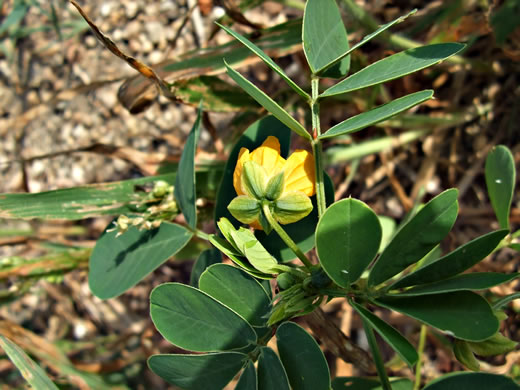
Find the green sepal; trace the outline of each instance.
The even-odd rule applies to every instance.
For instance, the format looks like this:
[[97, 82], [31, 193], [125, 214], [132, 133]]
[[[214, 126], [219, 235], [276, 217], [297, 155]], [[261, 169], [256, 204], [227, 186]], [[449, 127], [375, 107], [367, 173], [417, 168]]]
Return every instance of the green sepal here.
[[266, 174], [264, 168], [260, 165], [253, 161], [246, 161], [243, 166], [243, 169], [241, 177], [241, 183], [243, 190], [251, 196], [259, 200], [265, 199], [266, 189], [265, 190], [267, 179]]
[[267, 184], [266, 193], [266, 198], [269, 200], [275, 200], [279, 198], [282, 194], [284, 189], [284, 173], [280, 171], [280, 173], [270, 178]]
[[515, 349], [515, 348], [518, 343], [497, 332], [495, 335], [490, 338], [480, 342], [468, 342], [468, 345], [472, 352], [480, 356], [491, 356], [503, 354], [507, 353]]
[[312, 203], [309, 197], [302, 192], [294, 191], [286, 194], [274, 202], [273, 214], [275, 219], [282, 224], [287, 224], [296, 222], [304, 218], [312, 211], [313, 207]]
[[272, 226], [271, 225], [266, 218], [263, 211], [261, 211], [259, 217], [259, 222], [262, 227], [262, 228], [266, 235], [268, 235], [270, 234], [272, 230]]
[[234, 217], [241, 222], [245, 224], [249, 224], [254, 222], [258, 220], [261, 208], [258, 200], [249, 196], [245, 195], [241, 195], [233, 199], [229, 205], [228, 204], [228, 209], [233, 216]]
[[285, 319], [287, 315], [285, 308], [285, 304], [283, 302], [277, 305], [276, 305], [271, 314], [267, 322], [267, 326], [271, 326]]
[[469, 343], [463, 340], [456, 339], [453, 345], [453, 351], [456, 358], [459, 362], [469, 369], [474, 371], [478, 371], [480, 366], [479, 362], [475, 357], [469, 346]]

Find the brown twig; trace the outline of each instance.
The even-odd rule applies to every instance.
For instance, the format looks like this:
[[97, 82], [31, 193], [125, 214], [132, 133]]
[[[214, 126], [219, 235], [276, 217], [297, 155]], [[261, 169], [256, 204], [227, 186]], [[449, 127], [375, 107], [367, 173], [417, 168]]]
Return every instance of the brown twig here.
[[71, 4], [75, 6], [78, 11], [91, 28], [98, 40], [110, 51], [115, 55], [123, 60], [142, 75], [147, 78], [153, 81], [161, 92], [167, 97], [170, 98], [175, 99], [175, 95], [170, 90], [169, 86], [163, 79], [159, 77], [153, 69], [145, 64], [121, 51], [113, 41], [100, 30], [82, 9], [75, 0], [70, 0]]
[[328, 319], [322, 310], [318, 308], [304, 318], [312, 330], [317, 340], [321, 341], [330, 352], [344, 361], [349, 363], [353, 363], [356, 367], [366, 373], [372, 374], [375, 373], [375, 366], [369, 354], [364, 350], [352, 342], [352, 340], [347, 336], [333, 323]]

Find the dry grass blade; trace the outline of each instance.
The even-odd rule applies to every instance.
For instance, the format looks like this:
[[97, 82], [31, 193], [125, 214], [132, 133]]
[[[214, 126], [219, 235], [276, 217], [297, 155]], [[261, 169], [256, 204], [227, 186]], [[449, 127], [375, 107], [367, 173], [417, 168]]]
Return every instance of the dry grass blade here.
[[166, 97], [175, 98], [174, 94], [172, 94], [166, 82], [159, 77], [152, 68], [148, 66], [136, 59], [122, 52], [113, 41], [104, 34], [101, 31], [93, 22], [77, 3], [75, 0], [70, 0], [71, 4], [75, 7], [91, 28], [95, 35], [102, 44], [115, 55], [123, 60], [142, 75], [147, 78], [153, 81], [159, 89]]
[[116, 159], [120, 159], [133, 165], [145, 175], [155, 175], [160, 164], [167, 162], [175, 163], [179, 161], [180, 156], [169, 156], [163, 153], [146, 153], [130, 147], [99, 143], [96, 143], [82, 147], [76, 148], [23, 158], [0, 162], [0, 166], [10, 164], [17, 162], [22, 163], [29, 163], [38, 160], [53, 158], [64, 155], [69, 155], [75, 153], [95, 153]]
[[45, 363], [55, 371], [67, 375], [72, 383], [74, 383], [81, 390], [89, 388], [86, 382], [75, 373], [75, 370], [66, 355], [61, 352], [56, 346], [37, 335], [10, 321], [2, 320], [0, 323], [0, 334], [8, 338], [27, 352]]
[[35, 277], [60, 272], [69, 272], [75, 269], [83, 269], [87, 268], [91, 249], [85, 249], [83, 250], [50, 256], [45, 256], [39, 259], [29, 260], [21, 264], [10, 267], [0, 270], [0, 280], [4, 280], [10, 278], [18, 278]]

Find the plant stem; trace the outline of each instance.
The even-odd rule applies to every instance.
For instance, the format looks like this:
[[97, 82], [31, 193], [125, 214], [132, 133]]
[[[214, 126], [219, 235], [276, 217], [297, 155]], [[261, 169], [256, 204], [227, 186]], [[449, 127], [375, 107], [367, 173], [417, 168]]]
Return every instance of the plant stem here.
[[419, 390], [421, 382], [421, 375], [422, 361], [427, 333], [427, 326], [425, 325], [421, 325], [420, 336], [418, 348], [418, 361], [416, 366], [415, 381], [414, 385], [413, 390]]
[[296, 255], [309, 270], [314, 266], [302, 251], [283, 229], [280, 225], [274, 218], [271, 213], [268, 202], [267, 202], [262, 205], [264, 214], [267, 220], [273, 229], [285, 243]]
[[300, 10], [304, 10], [305, 6], [305, 3], [299, 0], [274, 0], [277, 2], [284, 5]]
[[196, 236], [207, 241], [209, 241], [210, 235], [198, 229], [197, 228], [194, 232]]
[[320, 108], [318, 99], [319, 91], [319, 77], [315, 76], [312, 76], [311, 83], [312, 94], [310, 103], [312, 120], [312, 129], [313, 137], [312, 146], [315, 164], [316, 184], [316, 192], [319, 218], [324, 214], [326, 208], [326, 204], [324, 184], [323, 159], [322, 144], [318, 137], [321, 135], [320, 118]]
[[373, 329], [370, 324], [363, 320], [363, 325], [366, 335], [373, 357], [377, 372], [381, 382], [382, 390], [392, 390], [389, 379], [386, 373], [386, 371], [374, 333]]

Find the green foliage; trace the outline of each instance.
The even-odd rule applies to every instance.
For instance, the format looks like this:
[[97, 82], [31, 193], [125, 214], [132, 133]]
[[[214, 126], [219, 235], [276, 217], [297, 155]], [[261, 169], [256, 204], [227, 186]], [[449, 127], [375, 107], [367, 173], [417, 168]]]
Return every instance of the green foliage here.
[[235, 38], [239, 41], [256, 55], [260, 58], [273, 70], [280, 75], [285, 82], [296, 92], [305, 99], [309, 99], [309, 95], [298, 86], [295, 82], [290, 79], [280, 67], [259, 47], [245, 37], [226, 27], [216, 23], [222, 29]]
[[305, 55], [311, 71], [314, 74], [322, 73], [324, 77], [340, 78], [346, 75], [350, 68], [350, 57], [346, 56], [341, 60], [336, 63], [336, 59], [344, 54], [349, 48], [347, 33], [335, 0], [308, 0], [306, 4], [303, 23], [302, 35], [303, 47]]
[[496, 40], [498, 44], [503, 45], [519, 25], [520, 15], [520, 6], [516, 0], [505, 0], [495, 11], [491, 17], [491, 25], [494, 31]]
[[[382, 390], [383, 388], [379, 380], [360, 377], [338, 377], [333, 380], [332, 385], [332, 390]], [[408, 379], [401, 378], [403, 379], [394, 379], [390, 380], [391, 385], [393, 390], [412, 390], [414, 384]]]
[[120, 295], [136, 284], [171, 257], [181, 250], [191, 239], [192, 233], [180, 225], [168, 223], [163, 223], [160, 227], [152, 230], [139, 230], [133, 227], [117, 238], [117, 232], [108, 228], [98, 240], [90, 258], [89, 277], [89, 286], [93, 294], [103, 299], [107, 299]]
[[491, 388], [499, 390], [516, 390], [520, 387], [512, 379], [504, 376], [488, 373], [479, 373], [457, 372], [453, 373], [447, 374], [433, 381], [426, 386], [423, 390], [458, 390], [462, 389], [483, 390], [491, 389]]
[[455, 54], [464, 48], [464, 44], [452, 43], [435, 44], [407, 50], [393, 55], [368, 66], [356, 73], [328, 89], [319, 96], [322, 98], [342, 94], [371, 86], [380, 84], [412, 73], [433, 65]]
[[426, 295], [465, 290], [485, 290], [495, 286], [509, 282], [514, 279], [518, 278], [519, 274], [518, 273], [508, 274], [489, 272], [461, 274], [450, 278], [433, 282], [425, 285], [421, 285], [411, 288], [399, 293], [400, 296]]
[[260, 283], [251, 276], [238, 268], [223, 264], [215, 264], [208, 268], [201, 276], [199, 283], [200, 290], [208, 294], [231, 309], [242, 316], [249, 324], [260, 327], [265, 325], [265, 317], [270, 312], [271, 300]]
[[277, 354], [269, 347], [260, 347], [260, 354], [258, 360], [258, 366], [257, 370], [258, 374], [258, 388], [264, 390], [290, 390], [289, 383], [285, 369]]
[[334, 126], [318, 138], [325, 139], [356, 132], [370, 126], [387, 119], [397, 114], [407, 110], [427, 100], [431, 99], [433, 95], [433, 91], [429, 90], [413, 93], [366, 112], [359, 114], [344, 121]]
[[250, 361], [244, 369], [234, 390], [258, 390], [258, 382], [256, 370], [252, 361]]
[[286, 111], [277, 103], [265, 93], [232, 68], [226, 63], [226, 67], [228, 75], [252, 97], [269, 112], [273, 115], [294, 132], [300, 136], [310, 140], [311, 137], [304, 127]]
[[[192, 287], [177, 283], [166, 283], [155, 288], [150, 295], [151, 309], [151, 317], [155, 325], [164, 338], [183, 349], [202, 352], [236, 350], [244, 348], [251, 344], [256, 342], [256, 335], [253, 329], [242, 317], [207, 294]], [[173, 328], [171, 324], [177, 324]]]
[[377, 304], [392, 310], [397, 311], [434, 327], [450, 335], [460, 339], [472, 341], [480, 341], [491, 337], [497, 332], [499, 323], [487, 301], [479, 295], [469, 291], [458, 291], [449, 293], [418, 296], [389, 296], [376, 300]]
[[452, 189], [440, 194], [427, 203], [421, 210], [400, 229], [381, 254], [370, 273], [368, 283], [375, 286], [389, 279], [421, 259], [429, 252], [448, 234], [456, 219], [458, 210], [457, 191]]
[[178, 172], [175, 182], [175, 189], [174, 191], [175, 197], [186, 220], [188, 225], [195, 230], [197, 223], [196, 199], [195, 164], [195, 156], [197, 144], [200, 132], [202, 112], [202, 103], [199, 107], [197, 118], [185, 144], [179, 165]]
[[[278, 352], [290, 382], [292, 388], [301, 390], [330, 389], [330, 375], [328, 366], [324, 356], [320, 348], [314, 339], [302, 327], [290, 322], [285, 322], [276, 330]], [[302, 352], [296, 354], [293, 352], [297, 350]]]
[[233, 378], [243, 365], [247, 359], [247, 355], [236, 352], [223, 352], [199, 355], [176, 355], [172, 354], [156, 355], [151, 356], [148, 361], [148, 365], [153, 372], [172, 384], [178, 386], [183, 389], [192, 390], [204, 389], [213, 390], [220, 390]]
[[486, 160], [485, 171], [485, 175], [488, 192], [491, 202], [501, 228], [505, 229], [509, 229], [509, 215], [514, 192], [516, 174], [515, 169], [515, 163], [512, 154], [507, 147], [500, 145], [490, 151]]
[[398, 331], [376, 316], [362, 306], [351, 301], [353, 307], [363, 319], [365, 321], [388, 343], [409, 366], [413, 366], [418, 360], [418, 355], [415, 349], [406, 338], [403, 337]]
[[197, 259], [194, 264], [190, 274], [190, 283], [193, 287], [198, 288], [199, 284], [199, 280], [202, 273], [210, 266], [217, 263], [221, 263], [222, 259], [222, 255], [220, 251], [215, 248], [211, 248], [213, 249], [208, 249], [202, 252]]
[[137, 191], [136, 188], [149, 185], [160, 180], [172, 182], [176, 174], [164, 174], [166, 175], [155, 176], [110, 183], [106, 183], [35, 193], [17, 193], [0, 195], [0, 218], [33, 219], [37, 218], [50, 220], [57, 219], [77, 220], [102, 215], [116, 215], [137, 212], [135, 203], [142, 202], [147, 203], [148, 193], [141, 191]]
[[429, 283], [443, 280], [457, 275], [463, 272], [479, 262], [495, 250], [500, 241], [507, 235], [508, 231], [504, 230], [500, 230], [483, 235], [473, 240], [450, 253], [418, 269], [399, 280], [390, 287], [397, 288]]
[[348, 289], [350, 285], [359, 279], [363, 272], [374, 258], [378, 251], [382, 235], [380, 223], [375, 213], [363, 202], [353, 199], [346, 199], [337, 202], [330, 206], [320, 220], [316, 230], [316, 248], [322, 267], [331, 279], [338, 285]]

